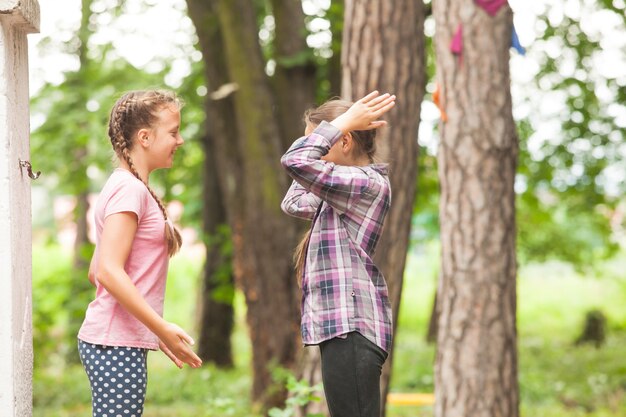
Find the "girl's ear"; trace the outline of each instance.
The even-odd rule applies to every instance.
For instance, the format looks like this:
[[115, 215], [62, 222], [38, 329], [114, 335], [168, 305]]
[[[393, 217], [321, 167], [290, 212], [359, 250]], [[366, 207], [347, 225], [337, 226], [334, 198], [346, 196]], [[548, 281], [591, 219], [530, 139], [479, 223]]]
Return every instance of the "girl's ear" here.
[[351, 151], [352, 147], [352, 143], [353, 139], [351, 133], [349, 132], [345, 134], [344, 134], [341, 139], [341, 146], [342, 152], [347, 153]]
[[140, 129], [136, 134], [136, 138], [139, 145], [145, 148], [149, 147], [150, 144], [149, 139], [149, 130], [144, 128], [145, 129]]

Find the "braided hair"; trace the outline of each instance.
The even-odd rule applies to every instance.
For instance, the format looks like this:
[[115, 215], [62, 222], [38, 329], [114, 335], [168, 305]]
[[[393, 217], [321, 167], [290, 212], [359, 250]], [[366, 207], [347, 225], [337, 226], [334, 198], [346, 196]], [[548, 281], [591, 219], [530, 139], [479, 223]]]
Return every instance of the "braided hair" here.
[[130, 152], [134, 144], [133, 137], [140, 129], [153, 126], [158, 120], [157, 113], [166, 106], [174, 106], [179, 110], [184, 104], [173, 92], [162, 90], [148, 90], [144, 91], [132, 91], [125, 94], [116, 102], [111, 111], [108, 130], [108, 134], [117, 156], [128, 164], [131, 172], [136, 178], [142, 181], [158, 205], [165, 220], [165, 236], [168, 246], [168, 253], [171, 258], [180, 248], [182, 244], [182, 238], [179, 232], [168, 217], [167, 211], [163, 203], [154, 191], [140, 176], [132, 160]]

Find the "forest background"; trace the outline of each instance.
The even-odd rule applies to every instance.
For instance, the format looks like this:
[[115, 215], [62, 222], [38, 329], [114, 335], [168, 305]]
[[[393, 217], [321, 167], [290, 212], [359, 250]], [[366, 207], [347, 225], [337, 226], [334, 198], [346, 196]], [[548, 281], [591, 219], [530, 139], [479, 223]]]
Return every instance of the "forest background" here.
[[[312, 381], [297, 382], [316, 361], [301, 354], [290, 326], [298, 312], [287, 302], [285, 311], [276, 311], [276, 304], [253, 302], [268, 293], [258, 281], [275, 274], [276, 283], [268, 282], [275, 296], [297, 299], [297, 289], [288, 282], [290, 250], [303, 225], [283, 222], [281, 215], [268, 211], [266, 228], [254, 229], [259, 220], [248, 213], [287, 184], [283, 173], [265, 160], [274, 154], [261, 152], [259, 160], [241, 150], [251, 147], [228, 138], [256, 138], [278, 155], [301, 133], [303, 108], [344, 92], [348, 64], [341, 62], [342, 49], [356, 48], [343, 38], [346, 14], [345, 2], [253, 0], [237, 12], [237, 2], [70, 0], [59, 2], [42, 1], [42, 35], [30, 36], [32, 163], [43, 175], [33, 185], [33, 312], [35, 347], [35, 416], [89, 416], [89, 388], [75, 352], [75, 335], [93, 291], [84, 272], [93, 251], [90, 205], [114, 165], [105, 127], [109, 110], [119, 93], [135, 88], [160, 87], [175, 89], [185, 100], [182, 132], [187, 142], [177, 155], [174, 168], [153, 175], [157, 190], [170, 203], [171, 214], [184, 229], [185, 247], [172, 263], [166, 302], [166, 317], [192, 330], [207, 365], [201, 370], [176, 370], [160, 354], [151, 354], [147, 416], [253, 415], [274, 407], [274, 416], [299, 412], [283, 404], [285, 389], [307, 404]], [[521, 413], [527, 416], [617, 416], [626, 413], [626, 365], [622, 359], [626, 332], [625, 172], [626, 84], [626, 24], [624, 0], [510, 1], [514, 24], [525, 54], [510, 49], [512, 111], [519, 140], [519, 155], [514, 183], [517, 233], [517, 319]], [[391, 392], [433, 393], [435, 378], [435, 344], [427, 340], [436, 327], [435, 299], [441, 267], [440, 190], [447, 188], [438, 175], [440, 112], [432, 97], [436, 83], [436, 17], [431, 2], [424, 2], [412, 28], [423, 36], [410, 63], [416, 69], [408, 90], [394, 92], [413, 107], [400, 109], [396, 124], [415, 132], [389, 151], [414, 159], [403, 186], [393, 190], [411, 209], [405, 250], [388, 251], [391, 267], [406, 266], [390, 273], [398, 311], [393, 367], [387, 389]], [[433, 406], [401, 406], [389, 403], [387, 416], [434, 415]], [[262, 258], [259, 248], [269, 242], [282, 261], [248, 266], [241, 259]], [[600, 344], [576, 343], [589, 323], [598, 325], [604, 336]], [[284, 344], [259, 352], [260, 340], [272, 325]], [[252, 318], [269, 314], [285, 320], [265, 326]], [[245, 180], [256, 172], [262, 187]], [[465, 65], [479, 67], [482, 61], [466, 59]], [[401, 79], [402, 68], [388, 75]], [[219, 40], [226, 47], [211, 49]], [[407, 43], [387, 48], [401, 50]], [[350, 24], [368, 24], [351, 18]]]

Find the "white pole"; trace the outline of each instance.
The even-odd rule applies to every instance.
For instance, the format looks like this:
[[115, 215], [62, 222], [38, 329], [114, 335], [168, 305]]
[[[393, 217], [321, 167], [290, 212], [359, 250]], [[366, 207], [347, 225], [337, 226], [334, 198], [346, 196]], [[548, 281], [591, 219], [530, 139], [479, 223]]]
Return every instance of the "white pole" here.
[[35, 0], [0, 0], [0, 302], [0, 416], [23, 417], [32, 415], [32, 325], [31, 280], [32, 269], [30, 180], [26, 168], [20, 167], [20, 161], [29, 161], [29, 113], [27, 35], [39, 30], [39, 3]]

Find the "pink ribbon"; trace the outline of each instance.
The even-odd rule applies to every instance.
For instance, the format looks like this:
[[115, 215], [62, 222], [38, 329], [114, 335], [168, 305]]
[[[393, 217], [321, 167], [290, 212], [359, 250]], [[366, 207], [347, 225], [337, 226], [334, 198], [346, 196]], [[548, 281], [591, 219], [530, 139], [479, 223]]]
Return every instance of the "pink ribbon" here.
[[508, 0], [475, 0], [475, 3], [486, 11], [489, 15], [494, 16], [496, 15], [500, 8], [506, 4]]
[[453, 54], [460, 56], [462, 54], [463, 48], [462, 28], [462, 24], [459, 24], [456, 32], [451, 41], [450, 48]]

